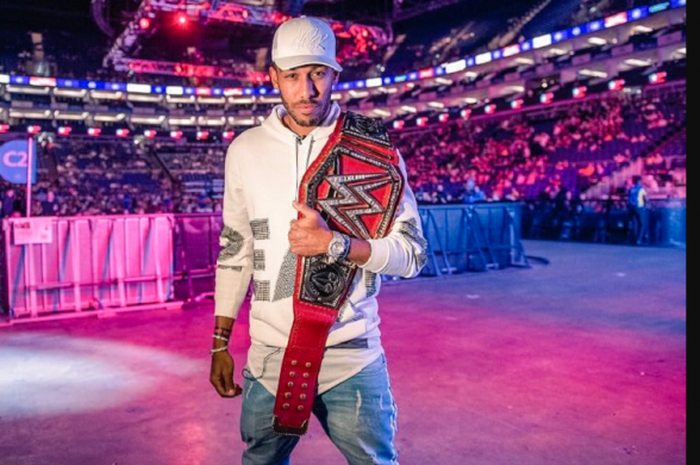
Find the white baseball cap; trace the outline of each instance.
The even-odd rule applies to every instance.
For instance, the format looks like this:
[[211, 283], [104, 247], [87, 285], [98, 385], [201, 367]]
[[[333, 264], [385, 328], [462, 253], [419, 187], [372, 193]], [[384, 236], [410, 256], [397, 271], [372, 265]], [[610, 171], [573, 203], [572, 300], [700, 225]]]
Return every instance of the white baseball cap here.
[[343, 69], [336, 59], [336, 38], [330, 24], [319, 18], [302, 16], [283, 23], [277, 30], [274, 37], [272, 49], [272, 61], [282, 70], [287, 70], [306, 65], [319, 64], [327, 66], [341, 73]]

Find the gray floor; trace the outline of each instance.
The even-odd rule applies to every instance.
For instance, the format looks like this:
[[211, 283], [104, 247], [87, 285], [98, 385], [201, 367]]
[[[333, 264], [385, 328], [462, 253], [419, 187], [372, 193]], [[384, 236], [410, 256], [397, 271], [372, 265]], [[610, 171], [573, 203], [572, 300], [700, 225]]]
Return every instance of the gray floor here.
[[[527, 255], [546, 257], [551, 265], [445, 278], [430, 278], [385, 285], [380, 298], [384, 340], [400, 413], [398, 445], [403, 465], [589, 464], [593, 465], [640, 464], [677, 465], [686, 464], [686, 254], [685, 250], [541, 242], [526, 242]], [[220, 400], [208, 383], [211, 305], [183, 310], [126, 313], [110, 318], [24, 324], [0, 329], [0, 465], [112, 465], [238, 465], [242, 448], [237, 431], [240, 400]], [[309, 435], [303, 439], [293, 456], [293, 464], [345, 464], [315, 421]], [[247, 325], [243, 317], [237, 326], [236, 360], [242, 365], [247, 344]]]

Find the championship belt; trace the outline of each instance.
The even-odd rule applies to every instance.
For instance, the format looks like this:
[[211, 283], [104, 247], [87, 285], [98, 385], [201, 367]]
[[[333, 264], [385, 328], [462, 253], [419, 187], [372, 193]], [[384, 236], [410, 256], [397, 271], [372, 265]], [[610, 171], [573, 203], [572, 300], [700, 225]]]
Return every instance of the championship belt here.
[[[366, 240], [382, 238], [390, 231], [402, 194], [405, 181], [399, 168], [399, 157], [390, 140], [388, 132], [381, 121], [348, 112], [340, 117], [335, 131], [319, 156], [305, 174], [300, 186], [299, 201], [321, 212], [330, 228], [352, 237]], [[282, 365], [274, 411], [273, 428], [276, 433], [284, 435], [301, 436], [307, 432], [318, 383], [318, 377], [327, 339], [331, 328], [338, 318], [339, 310], [349, 294], [358, 266], [347, 260], [331, 262], [325, 254], [312, 257], [298, 257], [294, 297], [294, 320]]]

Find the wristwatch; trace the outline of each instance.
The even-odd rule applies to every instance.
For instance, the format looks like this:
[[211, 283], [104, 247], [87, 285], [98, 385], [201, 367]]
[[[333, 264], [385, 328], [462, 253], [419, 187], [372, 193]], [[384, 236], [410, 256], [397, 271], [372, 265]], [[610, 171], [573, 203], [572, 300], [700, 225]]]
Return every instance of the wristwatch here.
[[345, 259], [348, 255], [350, 251], [351, 241], [350, 237], [334, 230], [333, 237], [328, 247], [328, 255], [329, 259], [333, 262]]

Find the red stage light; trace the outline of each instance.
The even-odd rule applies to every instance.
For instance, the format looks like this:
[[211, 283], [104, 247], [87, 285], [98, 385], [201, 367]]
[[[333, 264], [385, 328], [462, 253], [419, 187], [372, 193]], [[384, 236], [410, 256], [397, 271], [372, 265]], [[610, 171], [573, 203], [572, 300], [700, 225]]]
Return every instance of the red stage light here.
[[427, 126], [428, 122], [428, 118], [426, 117], [418, 117], [416, 121], [417, 126], [422, 127], [423, 127]]
[[63, 136], [69, 136], [72, 132], [72, 128], [68, 126], [63, 126], [58, 128], [58, 135]]
[[542, 94], [540, 97], [540, 102], [543, 104], [549, 104], [553, 102], [554, 98], [554, 94], [550, 92], [548, 93]]
[[582, 86], [573, 89], [573, 94], [574, 98], [578, 99], [585, 98], [587, 94], [587, 88], [586, 86]]
[[128, 137], [130, 133], [130, 130], [121, 128], [116, 130], [116, 136], [119, 137]]
[[626, 82], [624, 79], [618, 79], [620, 80], [616, 80], [610, 81], [609, 86], [610, 91], [620, 91], [624, 89]]
[[439, 121], [442, 123], [446, 123], [448, 122], [450, 117], [449, 113], [443, 113], [439, 115]]
[[150, 130], [150, 129], [144, 131], [144, 137], [151, 139], [155, 138], [157, 134], [157, 131], [155, 130]]
[[27, 133], [31, 135], [35, 135], [39, 133], [41, 130], [41, 126], [35, 125], [31, 125], [27, 127]]
[[485, 107], [485, 113], [490, 115], [495, 113], [497, 108], [495, 104], [490, 104]]
[[179, 131], [171, 131], [170, 136], [173, 139], [179, 140], [180, 139], [183, 137], [183, 132], [178, 130]]
[[394, 129], [399, 130], [403, 129], [405, 126], [405, 121], [403, 120], [396, 120], [398, 121], [394, 121], [393, 126]]
[[661, 84], [667, 82], [667, 78], [668, 76], [667, 72], [661, 72], [652, 74], [649, 76], [649, 80], [650, 84], [655, 85]]
[[235, 133], [232, 131], [224, 131], [223, 134], [223, 139], [226, 140], [233, 140], [235, 136]]
[[471, 117], [472, 111], [471, 109], [463, 109], [461, 112], [461, 117], [466, 120], [467, 120]]
[[100, 136], [101, 132], [101, 128], [94, 128], [94, 127], [88, 129], [88, 135], [94, 137]]
[[6, 124], [0, 124], [0, 133], [5, 133], [9, 132], [10, 126]]
[[142, 30], [146, 30], [150, 28], [151, 24], [151, 20], [149, 18], [145, 17], [139, 20], [139, 26]]
[[197, 134], [197, 140], [207, 140], [209, 137], [209, 131], [198, 131]]
[[177, 18], [177, 22], [180, 26], [184, 26], [188, 23], [188, 19], [186, 15], [184, 14], [178, 14]]
[[516, 100], [511, 102], [511, 108], [515, 110], [518, 110], [523, 108], [524, 102], [522, 99], [518, 99]]

